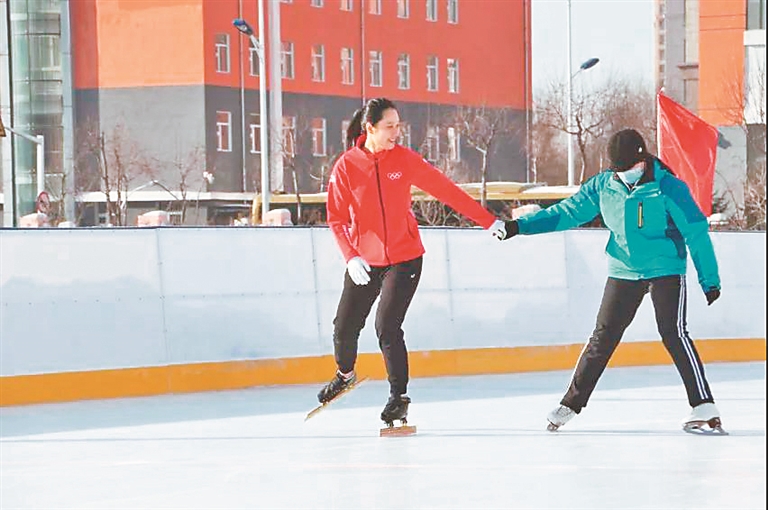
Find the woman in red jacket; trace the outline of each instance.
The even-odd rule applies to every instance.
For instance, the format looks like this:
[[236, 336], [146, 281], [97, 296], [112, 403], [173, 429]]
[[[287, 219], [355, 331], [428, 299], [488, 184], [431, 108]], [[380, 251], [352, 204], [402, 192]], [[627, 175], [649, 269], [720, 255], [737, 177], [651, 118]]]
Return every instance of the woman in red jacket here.
[[334, 322], [334, 351], [338, 370], [334, 377], [317, 395], [321, 403], [329, 402], [355, 381], [354, 369], [358, 348], [358, 338], [376, 298], [381, 295], [375, 322], [375, 329], [384, 358], [390, 385], [390, 396], [380, 418], [388, 424], [405, 418], [410, 400], [406, 394], [408, 379], [408, 358], [402, 325], [420, 279], [424, 249], [419, 234], [417, 221], [411, 210], [411, 184], [416, 186], [487, 229], [503, 231], [504, 225], [437, 169], [428, 163], [418, 153], [397, 144], [400, 133], [400, 120], [396, 106], [388, 99], [376, 97], [355, 113], [347, 132], [348, 149], [335, 164], [328, 184], [327, 219], [347, 265], [342, 293]]

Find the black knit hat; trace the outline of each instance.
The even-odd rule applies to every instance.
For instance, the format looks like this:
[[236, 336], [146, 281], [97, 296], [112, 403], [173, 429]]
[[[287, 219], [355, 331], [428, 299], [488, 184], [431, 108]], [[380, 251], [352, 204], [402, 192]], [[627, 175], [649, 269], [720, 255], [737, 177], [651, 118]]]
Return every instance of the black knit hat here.
[[627, 129], [616, 132], [611, 138], [608, 143], [608, 153], [611, 169], [615, 171], [625, 171], [644, 159], [647, 154], [646, 144], [641, 135], [635, 129]]

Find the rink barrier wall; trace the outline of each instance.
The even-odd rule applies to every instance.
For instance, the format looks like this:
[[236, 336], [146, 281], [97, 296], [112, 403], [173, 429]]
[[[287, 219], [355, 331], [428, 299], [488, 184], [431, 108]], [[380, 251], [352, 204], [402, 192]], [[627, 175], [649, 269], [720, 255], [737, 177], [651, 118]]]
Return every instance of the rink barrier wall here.
[[[321, 383], [333, 374], [332, 323], [345, 265], [327, 228], [208, 228], [0, 230], [0, 406], [230, 389], [264, 385]], [[413, 377], [463, 375], [572, 369], [593, 327], [606, 276], [605, 230], [581, 230], [517, 238], [501, 244], [479, 229], [422, 228], [421, 233], [427, 252], [421, 281], [404, 326]], [[708, 308], [690, 263], [688, 281], [688, 327], [705, 362], [765, 361], [765, 232], [714, 232], [713, 237], [723, 283], [723, 296]], [[666, 364], [671, 362], [659, 339], [650, 299], [644, 301], [611, 362], [611, 367]], [[361, 334], [358, 372], [375, 379], [386, 378], [373, 327], [374, 311]]]

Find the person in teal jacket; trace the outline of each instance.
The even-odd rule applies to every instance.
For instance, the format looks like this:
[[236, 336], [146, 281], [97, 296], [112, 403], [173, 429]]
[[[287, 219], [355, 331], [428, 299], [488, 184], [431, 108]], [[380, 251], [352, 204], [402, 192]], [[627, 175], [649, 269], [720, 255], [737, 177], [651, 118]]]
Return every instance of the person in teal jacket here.
[[565, 230], [583, 225], [600, 215], [611, 233], [605, 250], [609, 261], [608, 277], [593, 333], [581, 353], [568, 389], [559, 406], [548, 415], [548, 429], [553, 431], [566, 423], [585, 407], [609, 360], [635, 315], [646, 293], [650, 293], [654, 308], [658, 330], [684, 383], [692, 413], [682, 424], [686, 431], [722, 431], [720, 419], [699, 355], [686, 327], [687, 302], [686, 283], [687, 253], [691, 254], [698, 276], [698, 281], [709, 305], [719, 298], [721, 287], [715, 253], [709, 234], [707, 219], [696, 204], [687, 185], [681, 180], [658, 158], [648, 153], [642, 136], [635, 130], [627, 129], [615, 133], [609, 141], [610, 168], [586, 181], [573, 196], [545, 209], [505, 223], [505, 234], [495, 234], [502, 241], [519, 234], [528, 235]]

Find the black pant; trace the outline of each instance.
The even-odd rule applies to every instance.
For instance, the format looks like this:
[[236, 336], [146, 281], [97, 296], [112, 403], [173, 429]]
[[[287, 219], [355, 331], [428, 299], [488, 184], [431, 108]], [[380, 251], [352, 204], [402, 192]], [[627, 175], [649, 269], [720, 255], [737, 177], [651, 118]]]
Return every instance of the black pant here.
[[356, 285], [345, 271], [344, 285], [334, 322], [334, 346], [336, 362], [339, 370], [346, 373], [354, 369], [358, 348], [358, 338], [376, 298], [381, 295], [376, 315], [375, 328], [387, 370], [391, 393], [397, 395], [406, 394], [408, 379], [408, 356], [402, 328], [406, 313], [419, 283], [423, 259], [420, 258], [386, 267], [371, 267], [371, 281], [365, 286]]
[[579, 413], [587, 403], [612, 354], [618, 345], [626, 329], [630, 325], [645, 294], [650, 291], [656, 317], [657, 327], [665, 347], [669, 353], [684, 383], [689, 403], [693, 407], [705, 402], [714, 402], [704, 372], [704, 368], [695, 346], [688, 333], [686, 326], [687, 304], [685, 276], [674, 275], [646, 280], [633, 281], [609, 278], [606, 284], [594, 331], [581, 353], [568, 389], [561, 403]]

